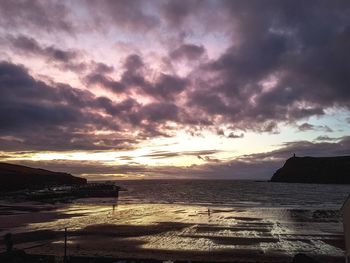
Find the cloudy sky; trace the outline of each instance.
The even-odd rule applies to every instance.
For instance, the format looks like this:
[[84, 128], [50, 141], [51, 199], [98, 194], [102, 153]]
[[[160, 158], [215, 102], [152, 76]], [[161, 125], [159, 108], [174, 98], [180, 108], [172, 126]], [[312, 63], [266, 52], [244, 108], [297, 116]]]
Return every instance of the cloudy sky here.
[[350, 1], [342, 1], [281, 1], [277, 0], [197, 1], [76, 0], [72, 1], [0, 0], [0, 161], [69, 172], [91, 179], [201, 178], [266, 179], [292, 155], [330, 156], [350, 154]]

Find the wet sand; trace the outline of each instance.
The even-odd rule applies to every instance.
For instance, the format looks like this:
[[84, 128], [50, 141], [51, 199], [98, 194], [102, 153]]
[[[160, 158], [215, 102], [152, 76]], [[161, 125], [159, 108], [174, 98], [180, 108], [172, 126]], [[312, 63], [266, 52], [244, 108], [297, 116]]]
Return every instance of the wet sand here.
[[[298, 253], [305, 253], [316, 257], [326, 262], [343, 262], [343, 254], [344, 244], [341, 224], [338, 212], [334, 210], [307, 210], [264, 208], [243, 208], [172, 204], [122, 204], [114, 207], [110, 205], [69, 204], [56, 206], [52, 205], [40, 205], [33, 203], [28, 203], [12, 205], [0, 203], [0, 235], [9, 232], [15, 233], [13, 239], [17, 248], [25, 248], [27, 253], [57, 255], [63, 255], [63, 228], [68, 227], [68, 251], [69, 255], [90, 256], [99, 256], [125, 258], [151, 258], [156, 259], [251, 262], [290, 262], [292, 257]], [[4, 250], [4, 245], [1, 240], [0, 250]]]

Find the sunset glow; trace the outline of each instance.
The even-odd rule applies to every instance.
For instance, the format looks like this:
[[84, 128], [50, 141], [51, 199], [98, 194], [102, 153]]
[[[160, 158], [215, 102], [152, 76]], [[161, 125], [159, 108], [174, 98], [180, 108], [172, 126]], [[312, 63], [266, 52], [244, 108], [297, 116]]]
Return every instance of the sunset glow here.
[[350, 82], [349, 78], [350, 54], [350, 5], [331, 5], [325, 1], [317, 5], [279, 1], [272, 5], [258, 1], [193, 1], [26, 1], [19, 3], [0, 0], [0, 161], [74, 173], [90, 179], [121, 178], [125, 179], [180, 178], [268, 179], [274, 170], [293, 154], [319, 156], [350, 155]]

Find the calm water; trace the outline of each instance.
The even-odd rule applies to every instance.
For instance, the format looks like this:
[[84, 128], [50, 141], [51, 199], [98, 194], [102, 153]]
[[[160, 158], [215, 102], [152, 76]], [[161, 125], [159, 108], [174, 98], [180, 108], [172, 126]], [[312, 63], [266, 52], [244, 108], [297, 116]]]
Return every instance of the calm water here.
[[[350, 191], [350, 186], [334, 185], [291, 184], [247, 181], [164, 180], [140, 180], [138, 181], [118, 181], [117, 184], [128, 190], [121, 192], [117, 205], [114, 199], [79, 199], [72, 203], [45, 207], [38, 210], [35, 204], [4, 204], [0, 216], [0, 236], [9, 231], [18, 235], [25, 233], [28, 240], [16, 244], [16, 248], [33, 247], [26, 251], [35, 254], [47, 254], [62, 255], [63, 241], [63, 228], [69, 228], [69, 253], [73, 255], [127, 257], [189, 260], [230, 261], [234, 259], [243, 262], [291, 262], [291, 258], [298, 253], [305, 253], [319, 257], [328, 257], [324, 262], [343, 262], [344, 245], [342, 221], [339, 210]], [[52, 233], [48, 240], [37, 239], [41, 233]]]
[[120, 193], [119, 203], [137, 203], [170, 204], [168, 203], [224, 206], [266, 208], [271, 207], [313, 209], [339, 209], [350, 192], [350, 185], [331, 185], [309, 184], [298, 184], [278, 183], [247, 181], [219, 180], [217, 181], [201, 180], [140, 180], [136, 181], [118, 181], [117, 184], [128, 190]]

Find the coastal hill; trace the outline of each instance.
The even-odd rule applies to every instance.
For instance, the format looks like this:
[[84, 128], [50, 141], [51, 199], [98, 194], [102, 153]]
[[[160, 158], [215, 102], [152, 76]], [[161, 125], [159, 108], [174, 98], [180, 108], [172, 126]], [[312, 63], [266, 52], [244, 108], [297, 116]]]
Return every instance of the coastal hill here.
[[288, 159], [285, 163], [282, 168], [278, 169], [274, 174], [271, 179], [272, 182], [306, 183], [329, 184], [350, 184], [350, 156], [326, 157], [295, 157], [295, 156]]
[[48, 170], [32, 168], [20, 165], [16, 165], [7, 163], [0, 163], [0, 190], [16, 190], [28, 188], [39, 188], [49, 186], [63, 185], [84, 184], [88, 183], [86, 179], [77, 177], [67, 173], [48, 171]]

